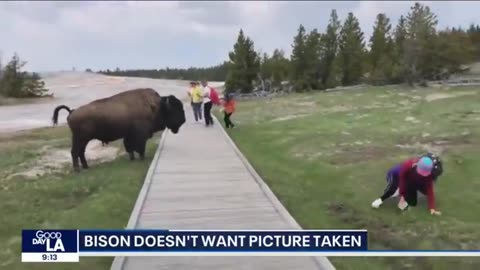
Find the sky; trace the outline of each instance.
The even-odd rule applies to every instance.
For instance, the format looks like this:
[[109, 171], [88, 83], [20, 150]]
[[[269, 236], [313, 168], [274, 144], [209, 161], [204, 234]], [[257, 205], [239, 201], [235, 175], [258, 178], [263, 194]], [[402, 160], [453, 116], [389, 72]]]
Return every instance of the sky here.
[[[208, 2], [194, 1], [159, 1], [139, 2], [135, 1], [107, 2], [94, 1], [64, 2], [57, 1], [47, 2], [28, 2], [24, 1], [8, 2], [0, 1], [0, 53], [4, 62], [17, 52], [22, 60], [28, 61], [26, 69], [39, 72], [90, 68], [94, 70], [119, 68], [123, 69], [176, 67], [180, 68], [213, 66], [228, 59], [228, 52], [232, 50], [240, 28], [253, 40], [257, 51], [271, 53], [276, 48], [283, 49], [289, 56], [293, 39], [301, 23], [309, 31], [316, 27], [321, 32], [325, 31], [331, 10], [335, 8], [342, 21], [350, 11], [358, 18], [367, 40], [371, 35], [375, 18], [378, 13], [385, 13], [395, 26], [400, 15], [406, 15], [414, 2], [406, 1], [379, 2], [371, 1], [281, 1], [277, 2], [269, 1], [214, 1]], [[449, 26], [467, 26], [471, 23], [480, 24], [480, 17], [476, 16], [480, 8], [480, 2], [470, 1], [423, 1], [438, 17], [440, 29]]]

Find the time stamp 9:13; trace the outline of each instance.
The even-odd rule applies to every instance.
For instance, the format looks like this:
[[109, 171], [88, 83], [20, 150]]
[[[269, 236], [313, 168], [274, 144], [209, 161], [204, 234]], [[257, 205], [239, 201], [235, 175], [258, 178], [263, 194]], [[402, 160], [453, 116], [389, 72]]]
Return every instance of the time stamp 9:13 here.
[[42, 254], [42, 260], [45, 261], [56, 261], [58, 259], [57, 254], [51, 253], [45, 253], [47, 254]]

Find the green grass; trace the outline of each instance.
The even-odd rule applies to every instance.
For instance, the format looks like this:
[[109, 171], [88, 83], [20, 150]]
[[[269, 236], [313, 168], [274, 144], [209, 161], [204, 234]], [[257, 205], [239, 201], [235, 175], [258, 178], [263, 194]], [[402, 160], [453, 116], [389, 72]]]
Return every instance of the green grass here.
[[[57, 148], [63, 147], [70, 148], [70, 131], [64, 127], [39, 129], [29, 132], [25, 132], [0, 136], [0, 240], [3, 248], [0, 252], [0, 269], [18, 270], [23, 269], [69, 269], [109, 269], [112, 261], [113, 257], [81, 258], [80, 263], [66, 264], [20, 263], [21, 235], [21, 230], [28, 228], [60, 228], [64, 229], [101, 228], [124, 228], [127, 222], [146, 173], [157, 146], [159, 134], [149, 141], [147, 147], [146, 159], [142, 161], [137, 160], [131, 163], [124, 153], [113, 161], [99, 164], [90, 163], [91, 168], [77, 173], [72, 172], [70, 163], [62, 171], [42, 176], [36, 179], [26, 179], [18, 177], [7, 180], [6, 174], [22, 170], [29, 163], [39, 157], [39, 151], [45, 144]], [[122, 154], [124, 151], [121, 142], [112, 143], [121, 147]]]
[[[295, 94], [271, 100], [240, 102], [232, 120], [239, 128], [227, 131], [280, 200], [302, 227], [308, 229], [367, 229], [369, 233], [369, 249], [425, 249], [445, 250], [458, 249], [480, 249], [480, 194], [480, 166], [480, 89], [470, 87], [405, 90], [398, 87], [379, 87], [363, 90], [321, 93]], [[397, 208], [395, 200], [386, 201], [380, 209], [372, 209], [370, 203], [381, 195], [385, 186], [385, 174], [389, 167], [413, 155], [424, 153], [426, 149], [440, 151], [445, 170], [436, 187], [437, 207], [444, 214], [439, 217], [431, 216], [427, 209], [425, 198], [421, 198], [418, 206], [402, 214]], [[329, 258], [338, 269], [436, 269], [480, 269], [480, 258], [342, 258]], [[468, 91], [469, 95], [426, 101], [426, 97], [433, 94], [453, 94]]]

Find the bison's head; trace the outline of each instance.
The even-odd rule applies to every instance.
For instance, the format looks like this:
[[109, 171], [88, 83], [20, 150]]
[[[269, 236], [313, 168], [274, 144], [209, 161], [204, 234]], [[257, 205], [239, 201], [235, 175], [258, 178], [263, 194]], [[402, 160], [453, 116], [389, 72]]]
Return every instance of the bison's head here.
[[180, 128], [186, 121], [184, 109], [183, 104], [179, 99], [172, 95], [170, 95], [165, 97], [161, 97], [160, 112], [160, 117], [163, 121], [162, 126], [169, 128], [174, 134], [178, 133]]

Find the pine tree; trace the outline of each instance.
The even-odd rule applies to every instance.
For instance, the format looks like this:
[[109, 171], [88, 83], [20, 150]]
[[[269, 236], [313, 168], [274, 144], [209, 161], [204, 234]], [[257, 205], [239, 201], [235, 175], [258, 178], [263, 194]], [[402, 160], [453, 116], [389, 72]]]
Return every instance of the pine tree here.
[[263, 55], [260, 62], [260, 71], [261, 77], [265, 80], [270, 80], [272, 76], [272, 66], [271, 68], [272, 63], [271, 59], [267, 53], [263, 53]]
[[290, 75], [292, 83], [297, 91], [302, 91], [308, 88], [307, 67], [308, 65], [306, 49], [306, 31], [303, 25], [299, 25], [298, 32], [294, 39], [292, 46], [291, 63], [291, 71]]
[[2, 59], [2, 55], [0, 51], [0, 98], [3, 94], [4, 96], [6, 91], [4, 88], [4, 82], [3, 78], [4, 73], [4, 69]]
[[24, 97], [36, 97], [45, 96], [46, 92], [49, 90], [45, 88], [45, 82], [41, 79], [40, 75], [36, 73], [32, 73], [24, 77], [24, 81], [22, 87], [22, 92]]
[[438, 33], [437, 50], [442, 53], [437, 54], [438, 59], [438, 63], [442, 69], [442, 78], [447, 78], [450, 74], [463, 71], [461, 65], [473, 62], [474, 61], [475, 49], [468, 34], [462, 28], [452, 28], [451, 30], [447, 29]]
[[340, 33], [339, 48], [339, 55], [342, 71], [342, 85], [351, 85], [359, 83], [363, 75], [364, 68], [363, 68], [365, 56], [365, 46], [363, 32], [361, 31], [358, 19], [350, 12], [347, 17]]
[[[0, 52], [0, 81], [2, 78], [2, 73], [3, 69], [2, 56], [3, 56], [1, 50]], [[1, 94], [1, 90], [0, 88], [0, 92]], [[0, 86], [1, 88], [1, 84]]]
[[254, 45], [252, 40], [244, 35], [243, 29], [241, 29], [238, 36], [237, 41], [234, 45], [233, 51], [229, 53], [229, 70], [225, 84], [227, 93], [228, 92], [239, 90], [243, 93], [250, 93], [253, 89], [253, 82], [257, 77], [260, 67], [260, 60], [254, 49]]
[[431, 12], [430, 8], [417, 2], [412, 7], [406, 18], [406, 35], [404, 61], [407, 78], [407, 82], [411, 85], [416, 82], [434, 77], [435, 73], [438, 73], [438, 64], [436, 47], [436, 27], [438, 22], [436, 15]]
[[305, 50], [306, 58], [306, 68], [305, 73], [307, 84], [308, 89], [321, 89], [320, 71], [321, 57], [320, 55], [321, 51], [321, 35], [316, 28], [307, 35], [306, 40], [306, 52]]
[[477, 25], [471, 24], [467, 32], [474, 50], [473, 60], [478, 61], [480, 61], [480, 25]]
[[[272, 60], [267, 53], [263, 53], [262, 57], [260, 60], [260, 72], [259, 76], [261, 80], [262, 85], [262, 89], [269, 91], [271, 87], [271, 83], [273, 75], [272, 64], [273, 64]], [[261, 55], [260, 51], [257, 55]]]
[[258, 77], [260, 70], [260, 58], [255, 50], [254, 46], [254, 42], [248, 37], [247, 36], [246, 43], [246, 50], [247, 54], [246, 57], [246, 61], [245, 61], [247, 65], [246, 70], [246, 83], [247, 87], [243, 91], [249, 93], [253, 88], [253, 83]]
[[11, 60], [5, 67], [2, 73], [2, 78], [0, 81], [0, 94], [9, 97], [21, 98], [32, 97], [40, 97], [44, 96], [48, 89], [45, 89], [45, 85], [38, 74], [25, 72], [20, 70], [26, 65], [27, 62], [20, 60], [19, 56], [15, 53]]
[[289, 66], [289, 62], [284, 53], [282, 50], [275, 49], [271, 58], [270, 59], [271, 63], [272, 75], [272, 82], [273, 86], [280, 86], [282, 82], [288, 78]]
[[390, 34], [391, 28], [390, 20], [382, 13], [377, 15], [372, 36], [370, 39], [370, 46], [369, 59], [370, 81], [374, 84], [384, 84], [390, 81], [392, 78], [393, 68], [392, 70], [394, 49], [393, 46], [393, 41]]
[[400, 17], [396, 27], [393, 33], [392, 56], [392, 77], [390, 81], [392, 83], [399, 83], [404, 82], [406, 77], [405, 64], [405, 42], [407, 33], [406, 30], [406, 20], [404, 16], [400, 16]]
[[338, 43], [339, 35], [341, 24], [338, 18], [337, 13], [334, 8], [331, 12], [328, 27], [327, 25], [326, 33], [322, 35], [321, 44], [321, 55], [320, 72], [319, 70], [322, 86], [325, 88], [329, 88], [337, 86], [340, 82], [340, 76], [341, 78], [338, 62], [336, 59], [338, 51]]

